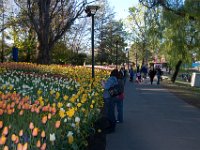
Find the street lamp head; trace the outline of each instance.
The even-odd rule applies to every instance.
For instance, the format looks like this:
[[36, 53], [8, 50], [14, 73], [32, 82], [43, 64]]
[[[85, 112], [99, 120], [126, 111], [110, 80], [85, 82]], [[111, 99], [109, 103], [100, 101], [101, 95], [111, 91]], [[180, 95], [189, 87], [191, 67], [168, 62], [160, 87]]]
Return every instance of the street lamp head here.
[[96, 5], [88, 5], [85, 10], [85, 12], [86, 12], [88, 17], [89, 17], [96, 14], [97, 11], [100, 7]]

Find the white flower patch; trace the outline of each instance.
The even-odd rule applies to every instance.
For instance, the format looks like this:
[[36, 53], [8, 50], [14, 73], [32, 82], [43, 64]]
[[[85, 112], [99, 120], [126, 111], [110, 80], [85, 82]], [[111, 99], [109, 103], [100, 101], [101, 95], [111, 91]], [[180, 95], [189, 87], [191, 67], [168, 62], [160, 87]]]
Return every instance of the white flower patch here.
[[72, 104], [71, 103], [67, 103], [67, 105], [66, 105], [68, 108], [72, 106]]
[[55, 133], [51, 134], [50, 135], [50, 141], [53, 142], [55, 141], [56, 137], [55, 138]]
[[92, 96], [94, 96], [95, 92], [93, 91], [91, 95]]
[[78, 123], [80, 122], [80, 118], [79, 117], [75, 117], [75, 122]]
[[79, 102], [80, 101], [79, 98], [75, 101]]
[[31, 88], [27, 85], [23, 84], [22, 87], [24, 89], [28, 89]]
[[75, 123], [72, 123], [71, 125], [74, 129], [76, 127]]
[[68, 131], [67, 137], [72, 136], [73, 136], [73, 132], [72, 131]]
[[60, 108], [60, 111], [65, 112], [64, 108]]

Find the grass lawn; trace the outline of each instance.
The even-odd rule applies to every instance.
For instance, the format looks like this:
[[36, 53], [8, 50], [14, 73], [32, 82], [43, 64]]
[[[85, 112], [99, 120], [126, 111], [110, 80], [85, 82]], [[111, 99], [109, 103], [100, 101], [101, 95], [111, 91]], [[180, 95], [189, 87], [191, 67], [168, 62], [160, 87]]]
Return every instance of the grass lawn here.
[[161, 84], [162, 84], [162, 86], [166, 88], [171, 92], [181, 99], [190, 104], [196, 107], [200, 108], [200, 88], [195, 87], [191, 87], [190, 84], [191, 83], [181, 81], [179, 80], [176, 81], [174, 85], [169, 79], [164, 79], [166, 80], [163, 80]]

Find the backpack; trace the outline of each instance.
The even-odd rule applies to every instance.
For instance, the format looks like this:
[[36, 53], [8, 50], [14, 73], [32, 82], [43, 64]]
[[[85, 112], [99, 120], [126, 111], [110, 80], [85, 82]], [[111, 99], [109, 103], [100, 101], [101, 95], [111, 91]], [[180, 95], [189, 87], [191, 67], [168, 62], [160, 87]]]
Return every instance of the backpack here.
[[114, 97], [121, 94], [122, 92], [122, 87], [118, 84], [117, 84], [113, 86], [108, 89], [108, 91], [111, 97]]

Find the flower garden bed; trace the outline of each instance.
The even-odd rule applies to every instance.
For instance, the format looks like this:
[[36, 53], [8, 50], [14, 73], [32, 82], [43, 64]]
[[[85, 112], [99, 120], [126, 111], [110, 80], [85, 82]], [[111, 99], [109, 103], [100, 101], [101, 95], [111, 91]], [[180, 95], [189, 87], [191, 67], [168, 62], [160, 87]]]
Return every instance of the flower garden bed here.
[[103, 105], [101, 81], [107, 77], [108, 72], [104, 70], [95, 70], [96, 76], [94, 81], [90, 76], [91, 69], [81, 67], [74, 67], [70, 66], [64, 67], [56, 65], [49, 65], [51, 66], [22, 63], [4, 63], [0, 65], [0, 149], [6, 150], [11, 149], [24, 150], [28, 149], [33, 150], [37, 149], [60, 150], [64, 149], [75, 150], [82, 150], [87, 149], [88, 145], [87, 139], [92, 132], [102, 132], [99, 130], [95, 130], [93, 126], [95, 122], [100, 116], [101, 109]]

